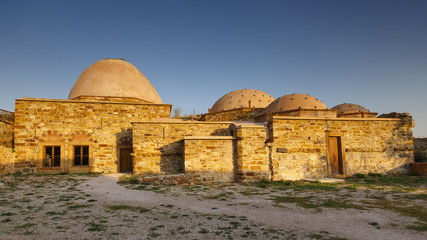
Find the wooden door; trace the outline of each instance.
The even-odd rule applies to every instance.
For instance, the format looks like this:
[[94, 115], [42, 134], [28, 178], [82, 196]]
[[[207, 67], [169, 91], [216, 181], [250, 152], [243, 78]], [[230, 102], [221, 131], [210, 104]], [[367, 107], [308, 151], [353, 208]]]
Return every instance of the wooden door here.
[[120, 172], [131, 172], [132, 170], [132, 155], [131, 157], [132, 148], [120, 148]]
[[344, 174], [343, 167], [343, 163], [341, 143], [341, 138], [336, 136], [330, 136], [329, 139], [329, 152], [330, 170], [330, 174], [333, 175], [340, 175]]

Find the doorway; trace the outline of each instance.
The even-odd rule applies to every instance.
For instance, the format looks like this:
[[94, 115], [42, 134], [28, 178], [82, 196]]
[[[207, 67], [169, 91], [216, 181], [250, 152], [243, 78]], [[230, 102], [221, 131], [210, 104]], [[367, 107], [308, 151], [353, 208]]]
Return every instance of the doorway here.
[[132, 158], [131, 154], [132, 152], [132, 148], [120, 148], [119, 151], [119, 171], [122, 172], [132, 172]]
[[328, 143], [328, 147], [329, 171], [328, 171], [330, 176], [333, 177], [344, 177], [345, 173], [344, 168], [344, 162], [342, 148], [342, 144], [341, 137], [339, 136], [329, 136]]

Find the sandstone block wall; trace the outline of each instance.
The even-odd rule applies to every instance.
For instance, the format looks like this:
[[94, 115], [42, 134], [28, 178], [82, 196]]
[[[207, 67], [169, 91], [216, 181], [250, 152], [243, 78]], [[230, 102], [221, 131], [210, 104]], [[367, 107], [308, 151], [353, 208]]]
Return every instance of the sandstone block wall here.
[[208, 121], [212, 122], [219, 121], [252, 121], [257, 118], [261, 114], [264, 109], [265, 108], [240, 108], [238, 109], [228, 110], [220, 112], [212, 113], [208, 113], [203, 115], [201, 120], [204, 121]]
[[423, 162], [427, 162], [427, 138], [414, 138], [414, 147], [415, 161]]
[[263, 179], [270, 179], [269, 147], [265, 144], [266, 138], [266, 129], [264, 125], [250, 124], [244, 124], [242, 125], [234, 125], [229, 128], [233, 131], [237, 139], [236, 147], [237, 171], [237, 177], [238, 181], [246, 182], [257, 181]]
[[229, 122], [200, 122], [184, 121], [180, 122], [173, 121], [169, 122], [133, 122], [133, 143], [134, 159], [133, 164], [134, 173], [152, 172], [156, 173], [161, 172], [166, 172], [175, 173], [184, 171], [184, 144], [182, 140], [186, 137], [197, 136], [226, 136], [230, 135], [228, 130]]
[[427, 178], [427, 162], [416, 162], [411, 164], [411, 171], [414, 175], [415, 174], [422, 176], [426, 176]]
[[14, 127], [13, 123], [11, 123], [5, 122], [0, 120], [0, 146], [11, 148], [13, 147], [13, 135]]
[[346, 175], [352, 175], [358, 173], [408, 173], [409, 165], [413, 160], [413, 148], [412, 133], [413, 123], [412, 118], [394, 119], [341, 119], [301, 118], [274, 117], [269, 124], [270, 139], [272, 146], [273, 180], [328, 177], [328, 170], [327, 141], [329, 135], [341, 136], [344, 152], [343, 151]]
[[[25, 172], [58, 171], [93, 171], [116, 172], [118, 168], [118, 146], [132, 146], [132, 137], [131, 122], [147, 120], [158, 118], [165, 118], [170, 116], [171, 105], [161, 104], [153, 104], [106, 102], [89, 102], [65, 100], [37, 99], [17, 99], [15, 106], [15, 144], [17, 159], [15, 163], [15, 171]], [[61, 145], [61, 167], [45, 169], [42, 167], [43, 145]], [[90, 145], [90, 167], [77, 167], [73, 170], [72, 157], [73, 145]]]
[[235, 180], [235, 163], [233, 145], [234, 137], [189, 137], [184, 138], [185, 162], [185, 173], [190, 174], [203, 182], [231, 182]]
[[14, 169], [13, 165], [15, 158], [15, 154], [13, 151], [11, 147], [0, 146], [0, 175], [6, 174], [10, 174], [14, 173]]
[[15, 155], [13, 152], [13, 134], [14, 126], [12, 123], [6, 122], [0, 120], [0, 175], [2, 174], [6, 174], [13, 173], [13, 163], [15, 159]]

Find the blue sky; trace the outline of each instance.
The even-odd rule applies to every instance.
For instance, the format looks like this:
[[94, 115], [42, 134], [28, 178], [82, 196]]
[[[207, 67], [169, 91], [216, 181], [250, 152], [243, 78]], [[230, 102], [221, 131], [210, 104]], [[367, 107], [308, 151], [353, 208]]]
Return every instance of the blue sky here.
[[104, 58], [123, 58], [137, 67], [152, 83], [164, 102], [181, 107], [186, 114], [204, 113], [221, 97], [231, 91], [244, 88], [252, 88], [266, 92], [275, 97], [293, 93], [307, 93], [320, 99], [330, 108], [345, 102], [356, 103], [378, 113], [409, 112], [415, 118], [414, 136], [427, 138], [427, 1], [324, 0], [278, 1], [221, 0], [175, 1], [158, 0], [154, 1], [14, 1], [1, 0], [0, 8], [0, 108], [14, 111], [14, 98], [33, 97], [66, 99], [74, 83], [82, 72], [93, 63]]

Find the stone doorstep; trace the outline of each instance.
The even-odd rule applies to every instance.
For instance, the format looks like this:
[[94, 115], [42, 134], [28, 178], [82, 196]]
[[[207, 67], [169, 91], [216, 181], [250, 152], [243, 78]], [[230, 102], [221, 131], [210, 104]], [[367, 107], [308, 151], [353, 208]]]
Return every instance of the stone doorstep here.
[[303, 181], [312, 182], [329, 183], [340, 183], [345, 182], [345, 179], [337, 178], [325, 178], [313, 179], [309, 179], [306, 178], [302, 179]]

